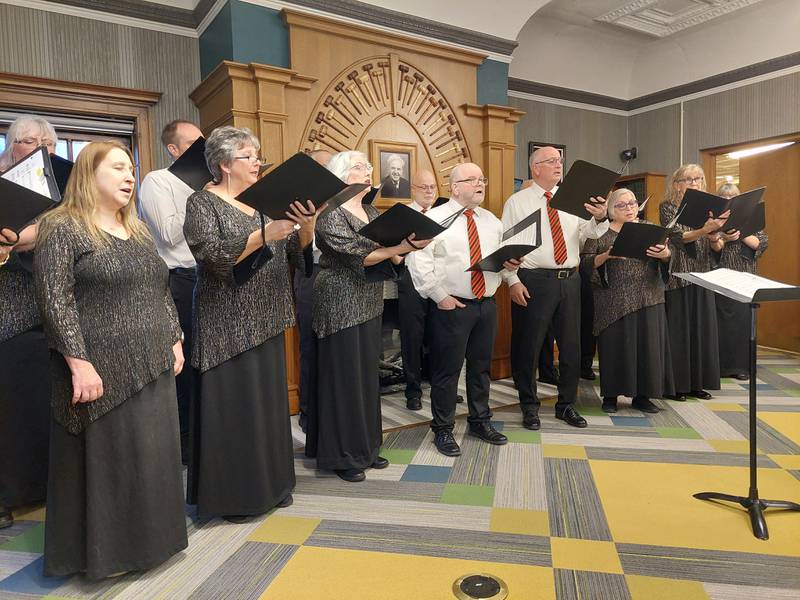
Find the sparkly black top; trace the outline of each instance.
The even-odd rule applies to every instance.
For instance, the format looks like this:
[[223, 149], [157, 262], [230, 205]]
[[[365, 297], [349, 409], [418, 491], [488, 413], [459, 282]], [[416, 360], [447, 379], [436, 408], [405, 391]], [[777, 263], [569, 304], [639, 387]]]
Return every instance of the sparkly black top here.
[[[675, 235], [670, 235], [670, 247], [672, 254], [670, 272], [674, 273], [695, 272], [702, 273], [710, 271], [717, 266], [717, 254], [712, 251], [708, 238], [704, 235], [694, 242], [684, 244], [677, 234], [692, 230], [691, 228], [677, 223], [674, 228]], [[661, 225], [665, 226], [674, 219], [679, 207], [668, 201], [663, 201], [659, 207]], [[677, 277], [670, 276], [666, 289], [671, 290], [688, 286], [689, 282]]]
[[181, 333], [175, 308], [168, 285], [168, 269], [157, 253], [152, 241], [123, 240], [106, 234], [106, 244], [98, 246], [80, 225], [66, 218], [59, 222], [48, 236], [37, 243], [34, 267], [35, 292], [50, 347], [62, 355], [79, 358], [91, 362], [103, 382], [103, 396], [94, 402], [72, 405], [72, 384], [70, 372], [63, 358], [53, 361], [52, 408], [54, 419], [74, 434], [135, 394], [174, 364], [172, 347], [180, 338]]
[[756, 272], [756, 261], [763, 253], [767, 249], [768, 243], [768, 235], [762, 231], [760, 231], [755, 234], [759, 241], [759, 246], [755, 251], [741, 241], [727, 241], [724, 246], [720, 254], [719, 263], [719, 267], [755, 274]]
[[19, 254], [12, 252], [7, 263], [0, 268], [0, 344], [36, 326], [41, 322], [35, 298], [33, 278], [30, 267], [32, 260], [32, 253]]

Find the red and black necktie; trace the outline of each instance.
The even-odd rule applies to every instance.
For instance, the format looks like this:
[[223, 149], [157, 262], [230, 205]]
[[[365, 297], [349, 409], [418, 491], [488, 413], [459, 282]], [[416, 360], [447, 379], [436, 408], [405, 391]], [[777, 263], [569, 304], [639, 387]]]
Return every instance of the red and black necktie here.
[[[476, 224], [474, 220], [474, 212], [471, 208], [464, 211], [467, 221], [467, 227], [470, 256], [470, 264], [474, 265], [482, 259], [480, 240]], [[485, 281], [483, 272], [479, 270], [473, 270], [471, 273], [471, 288], [473, 293], [477, 299], [481, 299], [486, 294]]]
[[554, 253], [554, 257], [556, 264], [560, 265], [566, 262], [567, 256], [567, 252], [566, 245], [557, 210], [550, 206], [550, 200], [552, 197], [552, 193], [548, 191], [544, 193], [547, 200], [547, 209], [551, 231]]

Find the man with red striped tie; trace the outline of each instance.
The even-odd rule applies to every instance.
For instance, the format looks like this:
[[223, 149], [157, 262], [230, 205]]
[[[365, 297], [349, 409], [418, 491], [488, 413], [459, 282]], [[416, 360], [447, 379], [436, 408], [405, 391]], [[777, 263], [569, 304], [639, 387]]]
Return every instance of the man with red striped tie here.
[[489, 409], [490, 365], [496, 330], [496, 311], [494, 293], [504, 278], [508, 278], [519, 265], [519, 261], [507, 261], [501, 274], [466, 270], [472, 265], [493, 252], [500, 246], [503, 228], [499, 219], [489, 211], [480, 207], [485, 197], [487, 181], [478, 165], [467, 163], [454, 167], [450, 177], [451, 195], [450, 201], [427, 212], [431, 219], [439, 222], [464, 209], [449, 228], [438, 236], [424, 249], [413, 253], [405, 260], [417, 291], [431, 302], [427, 324], [431, 353], [431, 382], [432, 428], [437, 449], [447, 456], [460, 456], [460, 448], [453, 435], [458, 380], [465, 358], [469, 434], [491, 444], [500, 445], [507, 443], [507, 438], [494, 429], [490, 421], [493, 412]]
[[[597, 239], [608, 229], [605, 198], [594, 198], [595, 204], [583, 204], [593, 218], [586, 220], [550, 207], [549, 201], [555, 193], [563, 172], [563, 157], [553, 146], [536, 149], [529, 159], [533, 185], [512, 195], [505, 203], [502, 219], [503, 227], [508, 228], [539, 209], [542, 215], [541, 246], [524, 257], [520, 269], [508, 279], [512, 304], [512, 328], [511, 351], [512, 373], [518, 392], [525, 428], [536, 430], [540, 429], [539, 406], [534, 372], [545, 335], [551, 326], [559, 351], [559, 367], [558, 398], [555, 410], [555, 417], [575, 427], [586, 427], [586, 421], [575, 408], [580, 370], [580, 322], [581, 312], [580, 279], [577, 271], [582, 243], [587, 239]], [[514, 243], [525, 243], [523, 235], [532, 235], [531, 228], [515, 239]]]

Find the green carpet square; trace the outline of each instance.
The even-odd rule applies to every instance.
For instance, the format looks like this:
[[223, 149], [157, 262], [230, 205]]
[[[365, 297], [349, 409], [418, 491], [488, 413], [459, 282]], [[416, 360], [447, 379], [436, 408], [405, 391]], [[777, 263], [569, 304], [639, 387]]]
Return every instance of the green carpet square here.
[[665, 438], [688, 439], [702, 439], [702, 436], [694, 430], [690, 428], [676, 427], [655, 427], [661, 437]]
[[512, 431], [504, 431], [503, 433], [507, 436], [509, 442], [518, 443], [538, 444], [541, 443], [541, 433], [537, 431], [523, 430], [514, 430]]
[[36, 553], [43, 553], [44, 537], [44, 523], [40, 523], [28, 529], [21, 534], [0, 546], [0, 550]]
[[800, 369], [793, 367], [768, 367], [769, 370], [775, 373], [782, 374], [793, 374], [800, 373]]
[[492, 506], [494, 497], [495, 490], [494, 486], [479, 486], [460, 484], [446, 484], [441, 499], [442, 503], [476, 506]]
[[594, 416], [608, 416], [599, 406], [587, 406], [583, 405], [578, 408], [579, 412], [583, 415]]
[[382, 457], [387, 459], [392, 464], [410, 464], [417, 451], [415, 450], [398, 449], [382, 448], [379, 453]]

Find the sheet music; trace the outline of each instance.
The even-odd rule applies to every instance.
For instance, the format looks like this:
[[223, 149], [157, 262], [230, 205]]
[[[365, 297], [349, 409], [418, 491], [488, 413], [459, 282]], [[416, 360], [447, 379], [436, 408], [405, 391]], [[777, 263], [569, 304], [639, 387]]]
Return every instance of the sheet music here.
[[36, 152], [15, 165], [8, 171], [2, 175], [3, 178], [44, 196], [52, 200], [50, 189], [46, 177], [44, 167], [44, 158], [42, 152]]
[[794, 286], [772, 280], [752, 274], [728, 269], [722, 268], [704, 273], [690, 273], [694, 278], [705, 281], [719, 288], [734, 292], [738, 296], [751, 300], [759, 289], [778, 289], [793, 288]]

